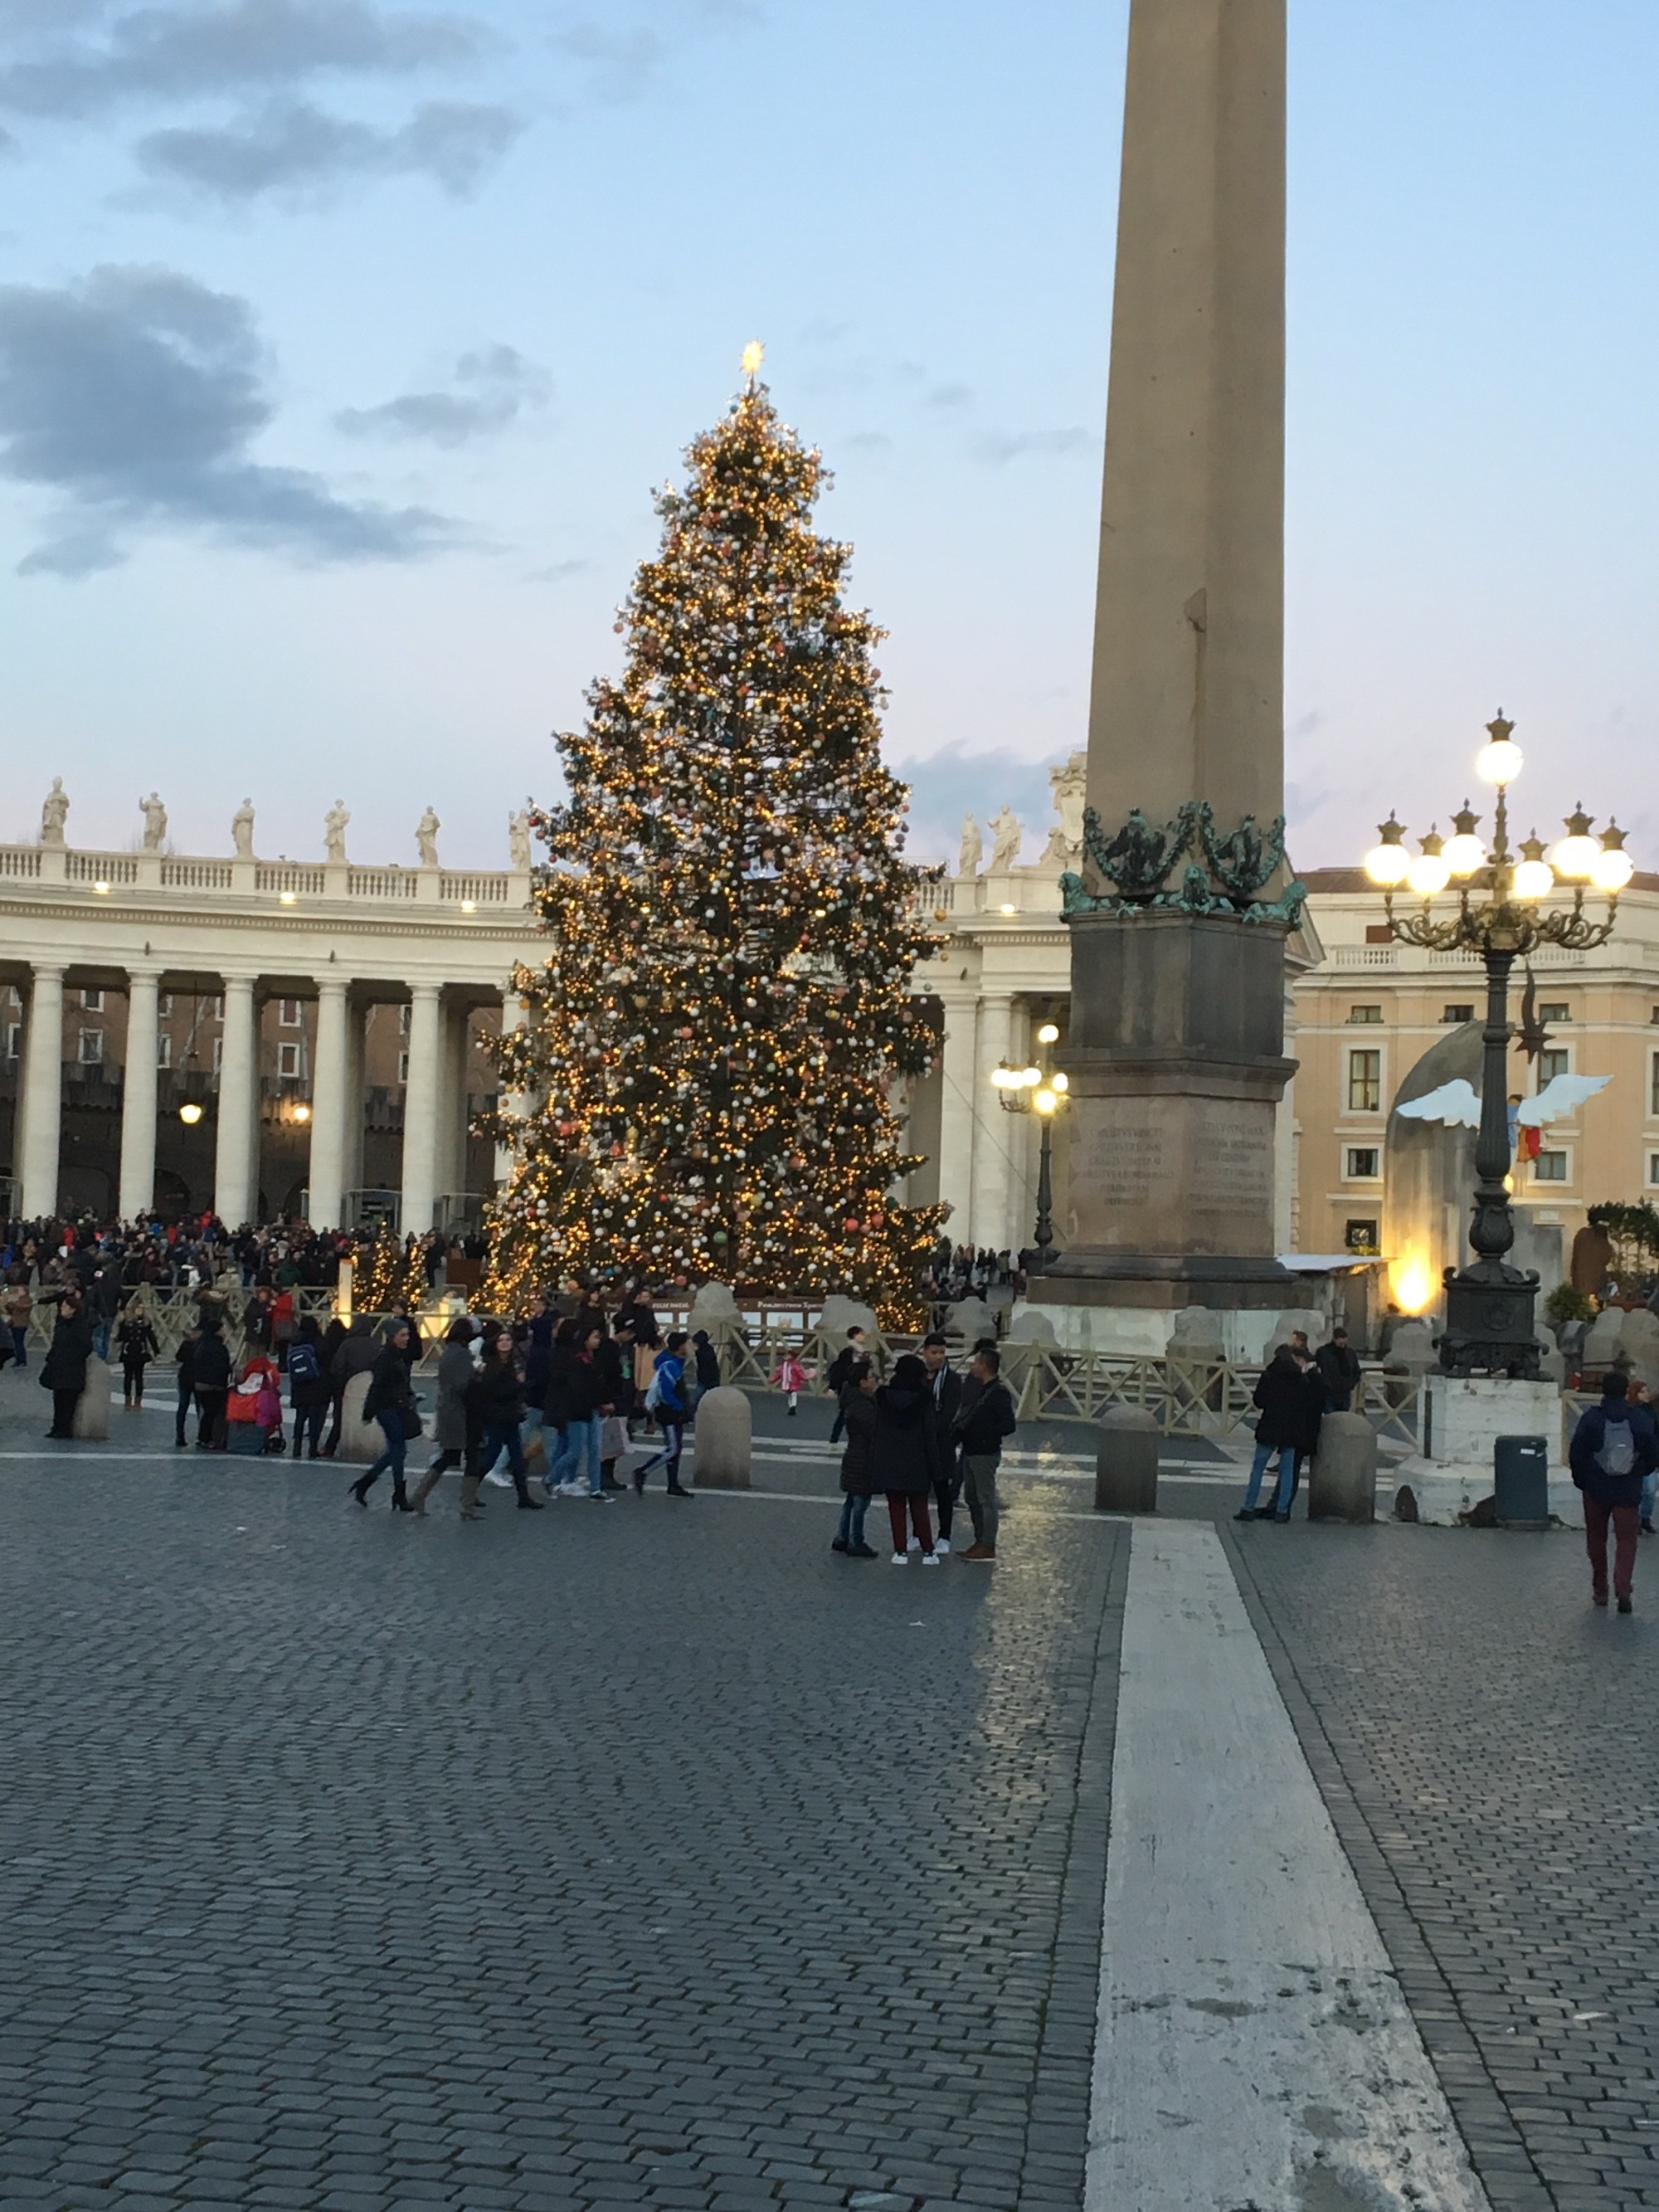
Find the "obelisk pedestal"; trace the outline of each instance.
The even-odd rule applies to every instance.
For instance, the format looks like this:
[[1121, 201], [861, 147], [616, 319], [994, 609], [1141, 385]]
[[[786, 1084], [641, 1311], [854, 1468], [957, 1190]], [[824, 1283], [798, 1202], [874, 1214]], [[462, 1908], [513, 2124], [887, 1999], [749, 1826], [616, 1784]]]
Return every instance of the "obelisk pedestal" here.
[[1082, 874], [1061, 879], [1073, 936], [1071, 1019], [1064, 1062], [1072, 1085], [1072, 1210], [1060, 1259], [1031, 1291], [1045, 1306], [1257, 1309], [1290, 1304], [1293, 1280], [1274, 1258], [1275, 1111], [1295, 1065], [1284, 1055], [1285, 937], [1300, 913], [1301, 886], [1285, 883], [1283, 846], [1283, 531], [1285, 359], [1285, 0], [1133, 0], [1131, 15]]

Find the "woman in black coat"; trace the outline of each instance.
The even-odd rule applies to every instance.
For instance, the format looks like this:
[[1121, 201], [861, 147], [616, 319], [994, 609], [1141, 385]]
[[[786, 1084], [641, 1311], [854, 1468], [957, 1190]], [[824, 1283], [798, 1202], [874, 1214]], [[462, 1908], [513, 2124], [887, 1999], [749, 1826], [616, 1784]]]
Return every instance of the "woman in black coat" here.
[[363, 1421], [378, 1420], [386, 1440], [385, 1449], [362, 1477], [350, 1486], [349, 1494], [359, 1506], [367, 1505], [367, 1495], [383, 1471], [390, 1469], [393, 1485], [392, 1507], [395, 1512], [412, 1512], [405, 1491], [405, 1453], [410, 1433], [419, 1434], [417, 1411], [410, 1382], [407, 1355], [410, 1326], [406, 1320], [396, 1319], [388, 1326], [382, 1350], [374, 1359], [363, 1405]]
[[926, 1367], [915, 1354], [905, 1354], [896, 1363], [892, 1381], [875, 1392], [876, 1419], [871, 1453], [871, 1491], [886, 1493], [894, 1544], [892, 1565], [907, 1565], [906, 1510], [925, 1565], [938, 1565], [927, 1503], [939, 1476], [942, 1462]]
[[40, 1376], [40, 1383], [52, 1392], [54, 1418], [47, 1437], [56, 1440], [72, 1439], [75, 1412], [86, 1386], [88, 1366], [94, 1347], [93, 1324], [77, 1297], [67, 1293], [59, 1303], [52, 1338]]
[[504, 1451], [520, 1510], [541, 1510], [541, 1503], [530, 1496], [520, 1428], [525, 1418], [524, 1379], [513, 1334], [507, 1326], [498, 1326], [489, 1340], [489, 1348], [471, 1388], [482, 1437], [473, 1471], [462, 1482], [462, 1506], [466, 1517], [472, 1518], [482, 1475]]
[[875, 1398], [877, 1381], [872, 1365], [867, 1360], [854, 1370], [839, 1394], [839, 1407], [847, 1437], [841, 1467], [841, 1486], [844, 1495], [839, 1529], [831, 1548], [851, 1557], [872, 1559], [878, 1555], [865, 1539], [865, 1518], [872, 1488], [872, 1466], [877, 1420]]

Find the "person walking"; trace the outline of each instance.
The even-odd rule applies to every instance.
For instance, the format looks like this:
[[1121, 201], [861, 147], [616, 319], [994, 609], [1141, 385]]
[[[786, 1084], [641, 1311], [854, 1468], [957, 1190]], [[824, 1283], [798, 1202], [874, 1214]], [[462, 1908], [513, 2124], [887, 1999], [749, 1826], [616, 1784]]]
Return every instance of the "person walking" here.
[[27, 1368], [27, 1337], [34, 1304], [26, 1270], [20, 1265], [14, 1267], [11, 1280], [0, 1298], [0, 1327], [9, 1328], [13, 1360], [20, 1371]]
[[332, 1386], [324, 1367], [321, 1334], [316, 1319], [307, 1314], [296, 1321], [295, 1332], [286, 1346], [290, 1405], [294, 1416], [294, 1458], [297, 1461], [304, 1455], [314, 1462], [319, 1458], [325, 1425], [332, 1400]]
[[404, 1476], [406, 1446], [411, 1434], [418, 1434], [418, 1414], [413, 1394], [407, 1357], [409, 1326], [407, 1320], [395, 1319], [389, 1323], [382, 1346], [374, 1360], [363, 1408], [364, 1421], [377, 1420], [385, 1439], [384, 1449], [365, 1473], [349, 1488], [349, 1495], [358, 1506], [366, 1508], [368, 1494], [384, 1471], [390, 1471], [392, 1480], [392, 1510], [404, 1513], [413, 1511], [406, 1496]]
[[844, 1383], [840, 1403], [847, 1437], [839, 1473], [843, 1501], [836, 1537], [832, 1540], [832, 1549], [850, 1557], [870, 1559], [878, 1555], [865, 1539], [865, 1520], [872, 1490], [872, 1464], [877, 1415], [875, 1403], [877, 1380], [872, 1364], [866, 1361]]
[[1632, 1588], [1643, 1478], [1659, 1465], [1659, 1431], [1648, 1409], [1628, 1402], [1628, 1377], [1613, 1370], [1603, 1376], [1601, 1403], [1586, 1410], [1576, 1425], [1568, 1452], [1572, 1480], [1582, 1493], [1594, 1604], [1605, 1607], [1608, 1599], [1607, 1540], [1610, 1523], [1616, 1543], [1612, 1587], [1619, 1613], [1627, 1614], [1633, 1611]]
[[343, 1430], [344, 1395], [349, 1383], [357, 1374], [373, 1371], [382, 1349], [374, 1339], [368, 1316], [356, 1315], [325, 1366], [331, 1383], [331, 1418], [329, 1434], [324, 1444], [322, 1456], [332, 1459], [337, 1449]]
[[[1278, 1345], [1254, 1388], [1251, 1402], [1260, 1410], [1255, 1430], [1255, 1447], [1244, 1503], [1234, 1517], [1242, 1522], [1268, 1516], [1287, 1519], [1301, 1441], [1308, 1431], [1306, 1382], [1288, 1342]], [[1258, 1503], [1267, 1461], [1278, 1455], [1278, 1491], [1285, 1499], [1282, 1516], [1272, 1508], [1260, 1509]]]
[[[599, 1455], [600, 1441], [599, 1351], [605, 1335], [602, 1323], [580, 1317], [560, 1325], [556, 1335], [546, 1407], [546, 1422], [559, 1432], [559, 1440], [544, 1481], [550, 1494], [571, 1498], [587, 1497], [606, 1499]], [[586, 1488], [582, 1479], [584, 1466], [588, 1475]]]
[[664, 1446], [632, 1471], [635, 1494], [643, 1497], [647, 1475], [659, 1463], [665, 1465], [668, 1495], [684, 1499], [694, 1494], [680, 1484], [679, 1473], [684, 1428], [690, 1418], [690, 1402], [684, 1374], [687, 1334], [683, 1331], [670, 1333], [664, 1349], [656, 1355], [652, 1382], [646, 1398], [646, 1409], [663, 1428]]
[[866, 1333], [861, 1327], [854, 1326], [848, 1329], [846, 1342], [830, 1363], [824, 1375], [824, 1389], [837, 1400], [837, 1412], [830, 1431], [830, 1443], [832, 1447], [840, 1440], [845, 1425], [839, 1401], [846, 1383], [855, 1376], [859, 1362], [868, 1358], [865, 1342]]
[[175, 1449], [187, 1449], [186, 1420], [194, 1403], [194, 1367], [196, 1351], [200, 1340], [201, 1329], [199, 1320], [186, 1331], [181, 1340], [177, 1354], [177, 1399], [175, 1421]]
[[198, 1412], [196, 1445], [198, 1449], [224, 1449], [226, 1446], [226, 1411], [232, 1368], [230, 1353], [215, 1311], [204, 1310], [192, 1361], [192, 1385]]
[[88, 1364], [94, 1353], [94, 1323], [77, 1293], [67, 1291], [59, 1300], [52, 1340], [41, 1370], [40, 1382], [52, 1394], [52, 1424], [46, 1434], [52, 1440], [71, 1440], [76, 1411], [87, 1383]]
[[120, 1320], [116, 1334], [116, 1345], [124, 1376], [124, 1402], [126, 1410], [138, 1410], [143, 1405], [145, 1372], [149, 1363], [159, 1356], [160, 1345], [146, 1309], [136, 1297]]
[[799, 1394], [811, 1386], [808, 1370], [798, 1354], [793, 1352], [786, 1352], [769, 1379], [769, 1387], [785, 1391], [787, 1400], [787, 1418], [796, 1418]]
[[[513, 1332], [503, 1325], [495, 1329], [472, 1386], [477, 1404], [480, 1436], [477, 1464], [481, 1469], [492, 1466], [499, 1455], [505, 1453], [519, 1510], [544, 1510], [543, 1502], [530, 1496], [521, 1432], [525, 1410], [523, 1376]], [[463, 1491], [465, 1502], [476, 1504], [477, 1489], [468, 1499], [464, 1480]]]
[[618, 1462], [626, 1457], [629, 1448], [628, 1422], [636, 1399], [634, 1373], [636, 1323], [631, 1314], [622, 1312], [617, 1316], [611, 1338], [601, 1340], [595, 1351], [596, 1409], [599, 1420], [599, 1452], [601, 1488], [607, 1493], [619, 1492], [623, 1488], [615, 1474]]
[[1016, 1429], [1018, 1422], [1012, 1393], [1000, 1378], [1000, 1354], [994, 1347], [981, 1346], [972, 1362], [972, 1377], [978, 1387], [970, 1396], [964, 1389], [952, 1432], [954, 1448], [960, 1449], [967, 1502], [975, 1539], [960, 1555], [964, 1560], [981, 1564], [996, 1560], [1001, 1507], [997, 1485], [1002, 1445]]
[[947, 1340], [942, 1333], [935, 1331], [925, 1337], [921, 1353], [927, 1371], [942, 1469], [934, 1492], [939, 1520], [939, 1538], [935, 1548], [942, 1557], [951, 1553], [954, 1504], [959, 1493], [961, 1480], [953, 1427], [963, 1396], [963, 1380], [950, 1365]]
[[896, 1362], [891, 1381], [875, 1394], [876, 1419], [871, 1461], [872, 1491], [886, 1494], [894, 1547], [891, 1565], [902, 1567], [908, 1564], [907, 1515], [925, 1567], [941, 1564], [934, 1546], [928, 1506], [929, 1495], [936, 1489], [942, 1466], [927, 1369], [916, 1354], [906, 1353]]
[[1334, 1328], [1329, 1340], [1318, 1348], [1313, 1358], [1324, 1388], [1326, 1410], [1340, 1413], [1350, 1410], [1361, 1377], [1361, 1362], [1351, 1346], [1346, 1328]]
[[482, 1507], [477, 1504], [477, 1454], [481, 1437], [478, 1407], [473, 1388], [476, 1372], [471, 1352], [475, 1326], [466, 1316], [459, 1316], [447, 1328], [438, 1364], [434, 1437], [437, 1450], [411, 1500], [415, 1514], [425, 1516], [425, 1502], [445, 1472], [459, 1468], [463, 1470], [462, 1517], [472, 1521], [482, 1517]]

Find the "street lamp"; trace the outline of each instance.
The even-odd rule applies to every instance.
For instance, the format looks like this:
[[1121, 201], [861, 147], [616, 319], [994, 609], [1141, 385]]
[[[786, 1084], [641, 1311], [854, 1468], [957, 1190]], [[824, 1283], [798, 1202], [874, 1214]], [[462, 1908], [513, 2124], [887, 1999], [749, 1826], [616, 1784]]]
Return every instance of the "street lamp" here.
[[[1543, 944], [1588, 951], [1606, 943], [1615, 926], [1618, 896], [1634, 873], [1622, 831], [1613, 823], [1596, 838], [1581, 805], [1566, 822], [1567, 835], [1549, 854], [1535, 835], [1513, 851], [1509, 843], [1507, 792], [1524, 764], [1510, 723], [1499, 714], [1474, 763], [1476, 775], [1495, 787], [1496, 812], [1490, 851], [1476, 834], [1479, 817], [1466, 802], [1454, 818], [1454, 836], [1444, 842], [1431, 830], [1412, 855], [1404, 829], [1391, 813], [1364, 865], [1369, 876], [1384, 892], [1387, 919], [1394, 939], [1432, 951], [1472, 951], [1484, 962], [1487, 988], [1481, 1113], [1475, 1161], [1478, 1179], [1470, 1235], [1474, 1263], [1446, 1271], [1447, 1326], [1440, 1347], [1441, 1367], [1449, 1373], [1535, 1376], [1539, 1366], [1533, 1311], [1540, 1278], [1506, 1262], [1515, 1236], [1508, 1185], [1511, 1156], [1507, 1105], [1508, 994], [1512, 965]], [[1607, 918], [1593, 922], [1583, 912], [1589, 888], [1607, 896]], [[1420, 913], [1395, 915], [1395, 896], [1404, 889], [1422, 900]], [[1455, 912], [1437, 917], [1432, 902], [1455, 884]], [[1571, 907], [1546, 909], [1545, 900], [1570, 890]]]
[[1069, 1077], [1052, 1066], [1052, 1048], [1060, 1038], [1058, 1026], [1050, 1021], [1041, 1025], [1036, 1037], [1041, 1050], [1039, 1064], [1016, 1069], [1005, 1061], [992, 1072], [991, 1081], [999, 1091], [1002, 1109], [1013, 1114], [1036, 1114], [1041, 1126], [1040, 1158], [1034, 1243], [1037, 1272], [1044, 1272], [1056, 1256], [1052, 1207], [1052, 1126], [1055, 1115], [1068, 1103]]

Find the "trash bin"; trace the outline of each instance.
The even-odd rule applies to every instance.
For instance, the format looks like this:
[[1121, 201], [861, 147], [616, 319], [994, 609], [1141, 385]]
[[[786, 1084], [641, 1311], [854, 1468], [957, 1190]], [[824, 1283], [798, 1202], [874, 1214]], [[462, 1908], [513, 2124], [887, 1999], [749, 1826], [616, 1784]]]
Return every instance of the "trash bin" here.
[[1499, 1527], [1520, 1529], [1547, 1529], [1550, 1523], [1548, 1497], [1548, 1441], [1542, 1436], [1499, 1436], [1494, 1443], [1494, 1519]]

